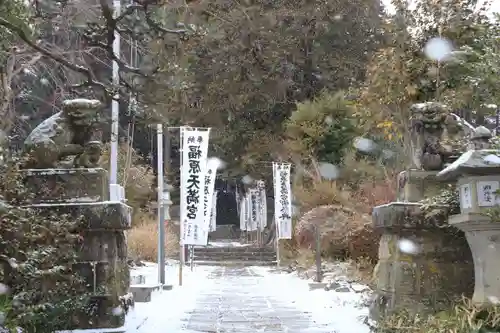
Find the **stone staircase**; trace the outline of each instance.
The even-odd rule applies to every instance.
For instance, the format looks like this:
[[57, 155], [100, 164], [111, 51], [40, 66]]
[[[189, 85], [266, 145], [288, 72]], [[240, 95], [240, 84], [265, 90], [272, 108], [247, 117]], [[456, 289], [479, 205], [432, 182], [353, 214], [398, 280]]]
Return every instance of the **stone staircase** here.
[[228, 266], [276, 266], [277, 262], [277, 258], [275, 250], [269, 247], [245, 246], [236, 246], [228, 244], [224, 246], [216, 246], [196, 247], [194, 248], [193, 261], [195, 265]]

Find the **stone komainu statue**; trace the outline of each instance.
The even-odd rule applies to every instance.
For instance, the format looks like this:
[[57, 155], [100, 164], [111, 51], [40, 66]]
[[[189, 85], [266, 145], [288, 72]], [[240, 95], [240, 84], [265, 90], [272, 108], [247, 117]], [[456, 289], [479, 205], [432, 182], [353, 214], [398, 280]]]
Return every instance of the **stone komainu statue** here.
[[[99, 122], [99, 115], [102, 104], [99, 100], [79, 99], [63, 101], [62, 110], [55, 114], [38, 125], [30, 134], [24, 142], [24, 150], [27, 155], [27, 161], [25, 167], [38, 169], [45, 168], [78, 167], [88, 168], [97, 166], [102, 152], [102, 146], [97, 134], [96, 126]], [[67, 161], [64, 160], [74, 156], [74, 159]]]
[[427, 102], [412, 105], [410, 109], [411, 115], [410, 121], [411, 127], [410, 131], [411, 135], [412, 159], [414, 168], [426, 170], [442, 170], [445, 164], [454, 158], [455, 153], [452, 148], [448, 143], [451, 138], [463, 135], [462, 127], [452, 115], [450, 110], [446, 105], [436, 102]]

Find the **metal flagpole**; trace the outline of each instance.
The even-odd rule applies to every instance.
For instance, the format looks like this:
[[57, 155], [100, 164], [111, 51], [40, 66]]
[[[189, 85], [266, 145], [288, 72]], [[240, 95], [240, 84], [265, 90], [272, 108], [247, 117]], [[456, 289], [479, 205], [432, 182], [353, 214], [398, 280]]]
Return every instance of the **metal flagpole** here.
[[194, 257], [194, 245], [191, 245], [190, 248], [190, 267], [191, 271], [193, 271]]
[[[182, 239], [183, 235], [184, 229], [182, 218], [182, 206], [181, 208], [180, 233], [180, 237], [179, 242], [180, 249], [179, 253], [180, 259], [178, 275], [179, 282], [179, 286], [182, 286], [183, 281], [183, 268], [185, 261], [185, 250]], [[181, 170], [180, 177], [180, 191], [181, 199], [183, 195], [185, 195], [183, 187], [184, 186], [182, 174], [182, 169], [184, 161], [183, 160], [183, 151], [185, 147], [183, 147], [183, 129], [181, 126], [180, 131], [180, 143], [181, 147], [180, 152], [180, 166]]]
[[276, 219], [276, 218], [274, 219], [275, 227], [276, 247], [277, 262], [277, 266], [280, 267], [280, 242], [278, 226]]
[[[113, 98], [111, 108], [111, 132], [110, 155], [110, 174], [109, 185], [110, 197], [111, 199], [116, 198], [118, 190], [117, 172], [118, 168], [118, 144], [119, 122], [119, 94], [117, 93]], [[117, 61], [112, 61], [112, 82], [115, 89], [118, 89], [120, 83], [119, 74], [119, 66]], [[115, 30], [114, 33], [114, 38], [112, 47], [115, 58], [120, 58], [120, 34]], [[121, 11], [121, 0], [114, 0], [113, 3], [115, 17], [119, 16]]]
[[158, 224], [158, 275], [159, 283], [163, 285], [165, 284], [165, 226], [164, 221], [165, 219], [163, 205], [163, 187], [164, 183], [163, 174], [163, 160], [164, 156], [163, 151], [163, 131], [162, 124], [157, 124], [157, 190]]

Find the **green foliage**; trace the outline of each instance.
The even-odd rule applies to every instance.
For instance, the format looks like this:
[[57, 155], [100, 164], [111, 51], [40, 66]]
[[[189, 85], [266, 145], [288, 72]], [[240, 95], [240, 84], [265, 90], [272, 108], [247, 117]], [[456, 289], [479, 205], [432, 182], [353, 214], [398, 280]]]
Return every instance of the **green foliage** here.
[[[285, 159], [282, 144], [283, 138], [283, 125], [296, 107], [296, 102], [311, 100], [324, 89], [331, 91], [346, 89], [352, 84], [358, 84], [364, 77], [366, 60], [377, 44], [377, 28], [380, 22], [378, 5], [372, 0], [303, 1], [278, 1], [272, 2], [259, 0], [247, 2], [214, 1], [193, 3], [189, 10], [190, 21], [202, 27], [208, 33], [204, 37], [179, 46], [170, 46], [163, 51], [165, 76], [158, 84], [170, 83], [168, 89], [159, 89], [157, 85], [151, 89], [150, 104], [159, 103], [170, 105], [162, 114], [170, 123], [212, 127], [213, 138], [211, 142], [214, 154], [228, 162], [228, 169], [240, 172], [257, 157], [261, 160]], [[324, 155], [333, 154], [325, 147]], [[172, 76], [176, 79], [172, 87]]]
[[[411, 103], [433, 100], [440, 100], [455, 109], [464, 109], [466, 120], [477, 119], [477, 113], [471, 110], [478, 110], [480, 105], [492, 103], [494, 93], [499, 94], [491, 80], [498, 82], [498, 75], [492, 75], [495, 71], [494, 66], [495, 50], [494, 43], [498, 44], [498, 25], [487, 18], [486, 14], [488, 6], [478, 7], [476, 0], [455, 0], [444, 3], [430, 0], [419, 1], [415, 9], [410, 9], [407, 2], [396, 0], [392, 2], [397, 13], [389, 17], [383, 28], [385, 43], [372, 57], [368, 69], [366, 82], [360, 93], [360, 101], [364, 108], [361, 117], [364, 121], [366, 131], [372, 131], [383, 123], [392, 122], [393, 132], [403, 134], [407, 132], [409, 115], [408, 108]], [[426, 43], [432, 38], [441, 37], [451, 41], [456, 51], [451, 58], [440, 63], [427, 58], [422, 51]]]
[[[42, 212], [27, 208], [16, 208], [3, 202], [0, 211], [0, 265], [0, 281], [8, 287], [8, 295], [2, 295], [2, 302], [6, 317], [7, 326], [20, 326], [27, 332], [40, 332], [40, 329], [49, 332], [59, 329], [69, 328], [73, 321], [68, 319], [75, 310], [86, 311], [87, 297], [86, 287], [83, 280], [72, 271], [72, 264], [76, 262], [76, 249], [82, 245], [82, 238], [74, 231], [78, 221], [73, 218], [53, 212]], [[0, 184], [4, 195], [8, 192], [10, 198], [17, 193], [19, 199], [27, 195], [20, 179], [16, 175], [15, 169], [3, 169], [0, 178]]]
[[[465, 45], [460, 48], [462, 56], [458, 58], [458, 66], [463, 67], [462, 71], [465, 75], [462, 78], [462, 85], [468, 89], [475, 106], [479, 107], [485, 104], [495, 104], [500, 105], [500, 77], [497, 75], [500, 70], [500, 26], [497, 24], [483, 24], [476, 27], [478, 37], [475, 43], [471, 45]], [[500, 18], [497, 14], [497, 23]]]
[[285, 134], [288, 137], [287, 146], [292, 154], [296, 154], [303, 159], [313, 158], [317, 160], [331, 163], [339, 165], [342, 162], [345, 150], [357, 133], [353, 116], [353, 107], [349, 102], [345, 100], [342, 92], [334, 94], [323, 92], [322, 94], [311, 101], [307, 101], [297, 104], [297, 108], [292, 114], [289, 120], [285, 122], [284, 128]]
[[[26, 1], [18, 0], [10, 0], [6, 1], [0, 1], [0, 20], [5, 20], [20, 27], [25, 31], [29, 31], [28, 18], [28, 9], [26, 6]], [[0, 24], [0, 53], [10, 48], [12, 44], [18, 42], [17, 36]], [[2, 62], [3, 60], [1, 57], [0, 59]]]
[[435, 210], [439, 210], [439, 206], [446, 206], [449, 214], [451, 215], [460, 213], [460, 202], [458, 190], [457, 190], [455, 185], [449, 185], [445, 186], [437, 195], [433, 196], [422, 201], [424, 211], [427, 211], [430, 215]]

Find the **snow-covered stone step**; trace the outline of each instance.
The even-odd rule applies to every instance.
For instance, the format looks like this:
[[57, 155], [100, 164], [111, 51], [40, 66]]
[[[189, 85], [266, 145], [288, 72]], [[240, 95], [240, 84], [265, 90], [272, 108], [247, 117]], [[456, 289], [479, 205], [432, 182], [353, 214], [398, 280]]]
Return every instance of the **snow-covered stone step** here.
[[62, 331], [56, 331], [52, 333], [126, 333], [126, 331], [125, 327], [119, 327], [117, 328], [109, 328], [89, 329], [81, 329]]
[[151, 302], [151, 296], [153, 292], [153, 291], [160, 290], [161, 286], [161, 285], [157, 284], [153, 285], [137, 284], [139, 285], [131, 285], [129, 288], [130, 292], [132, 293], [134, 298], [134, 302], [138, 303], [142, 303]]
[[195, 265], [206, 266], [231, 266], [235, 267], [264, 266], [276, 266], [278, 262], [274, 261], [266, 261], [252, 260], [248, 260], [240, 261], [242, 260], [230, 261], [211, 261], [213, 260], [207, 261], [199, 261], [197, 260], [193, 262]]

